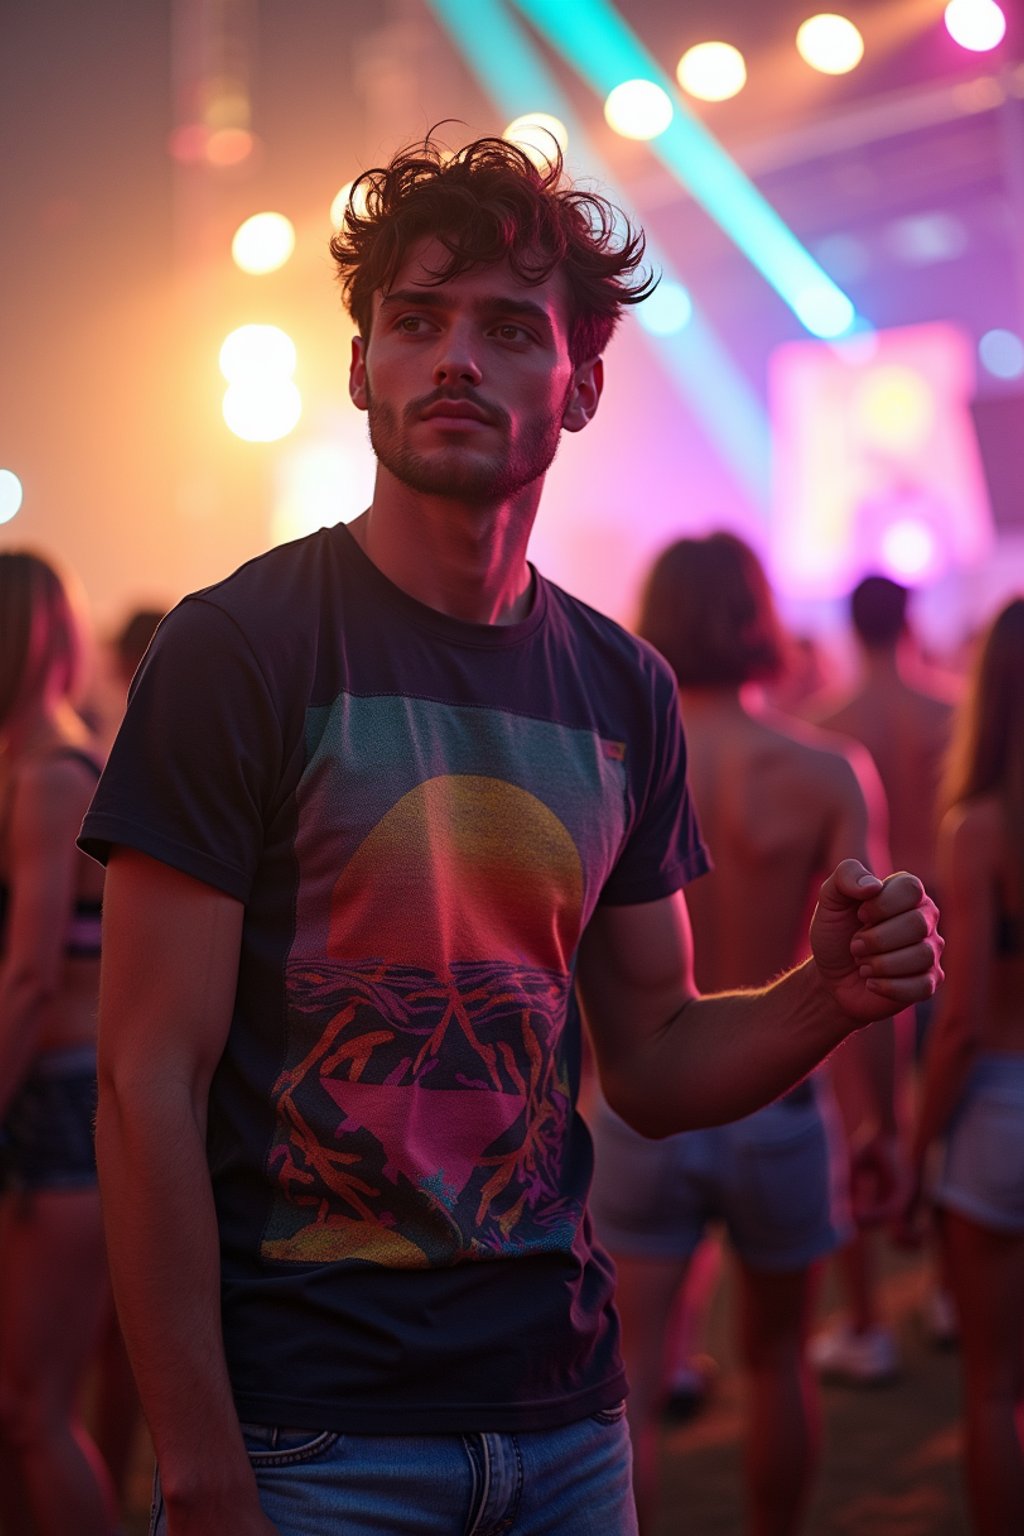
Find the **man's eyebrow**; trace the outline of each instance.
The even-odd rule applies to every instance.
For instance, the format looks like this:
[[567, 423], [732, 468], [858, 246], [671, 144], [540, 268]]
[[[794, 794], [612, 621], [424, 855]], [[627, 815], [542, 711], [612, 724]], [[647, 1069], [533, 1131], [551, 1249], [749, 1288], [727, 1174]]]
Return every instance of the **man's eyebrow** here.
[[407, 305], [419, 305], [438, 309], [450, 307], [450, 303], [438, 289], [424, 288], [392, 290], [381, 296], [380, 308]]
[[[531, 300], [500, 295], [482, 296], [474, 302], [474, 308], [484, 314], [510, 314], [533, 320], [549, 329], [552, 325], [550, 314], [543, 306]], [[381, 297], [380, 308], [393, 308], [407, 305], [442, 310], [452, 308], [452, 302], [441, 286], [433, 287], [426, 286], [391, 291]]]

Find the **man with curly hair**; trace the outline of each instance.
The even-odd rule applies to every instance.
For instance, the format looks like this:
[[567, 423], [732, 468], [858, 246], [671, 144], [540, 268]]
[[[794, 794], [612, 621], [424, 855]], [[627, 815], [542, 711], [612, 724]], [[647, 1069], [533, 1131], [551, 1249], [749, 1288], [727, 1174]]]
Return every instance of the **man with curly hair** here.
[[84, 846], [108, 861], [98, 1143], [117, 1297], [160, 1465], [153, 1531], [172, 1536], [398, 1532], [635, 1532], [611, 1264], [590, 1236], [590, 1138], [576, 1111], [583, 1001], [608, 1101], [639, 1130], [656, 1135], [747, 1112], [789, 1086], [852, 1029], [932, 990], [938, 973], [934, 910], [912, 876], [879, 881], [850, 859], [825, 883], [813, 932], [815, 959], [759, 993], [698, 999], [681, 886], [708, 867], [688, 793], [674, 677], [651, 650], [541, 577], [526, 560], [528, 537], [561, 432], [585, 429], [601, 400], [604, 351], [623, 307], [649, 293], [642, 239], [607, 204], [500, 140], [481, 139], [449, 157], [431, 140], [364, 176], [365, 213], [350, 209], [331, 246], [354, 320], [350, 395], [367, 416], [378, 468], [372, 504], [360, 517], [272, 551], [172, 611], [150, 650], [84, 832]]

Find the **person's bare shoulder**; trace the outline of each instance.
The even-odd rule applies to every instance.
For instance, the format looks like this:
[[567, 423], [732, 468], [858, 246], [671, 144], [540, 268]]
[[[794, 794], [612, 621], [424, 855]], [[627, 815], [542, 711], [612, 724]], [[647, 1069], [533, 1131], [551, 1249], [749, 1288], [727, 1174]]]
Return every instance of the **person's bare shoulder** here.
[[863, 777], [875, 773], [869, 754], [859, 741], [807, 721], [773, 716], [762, 721], [774, 738], [793, 775], [794, 782], [804, 792], [815, 790], [828, 799], [844, 799], [851, 794], [857, 794]]
[[801, 760], [811, 769], [836, 771], [838, 765], [849, 764], [852, 759], [866, 754], [858, 739], [818, 719], [792, 717], [766, 714], [762, 718], [764, 724], [800, 754]]
[[809, 725], [817, 727], [822, 731], [835, 732], [854, 737], [862, 726], [865, 716], [871, 717], [872, 704], [861, 689], [840, 695], [834, 692], [819, 696], [803, 717]]

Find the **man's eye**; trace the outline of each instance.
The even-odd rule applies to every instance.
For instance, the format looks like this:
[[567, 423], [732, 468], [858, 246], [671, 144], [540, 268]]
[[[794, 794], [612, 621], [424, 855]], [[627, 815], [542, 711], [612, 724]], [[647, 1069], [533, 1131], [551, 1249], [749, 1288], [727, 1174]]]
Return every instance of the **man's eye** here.
[[422, 316], [414, 315], [407, 315], [402, 317], [398, 320], [396, 328], [407, 333], [414, 334], [422, 329], [424, 322]]
[[529, 339], [528, 334], [523, 327], [512, 323], [505, 323], [496, 328], [497, 333], [503, 341], [520, 341]]

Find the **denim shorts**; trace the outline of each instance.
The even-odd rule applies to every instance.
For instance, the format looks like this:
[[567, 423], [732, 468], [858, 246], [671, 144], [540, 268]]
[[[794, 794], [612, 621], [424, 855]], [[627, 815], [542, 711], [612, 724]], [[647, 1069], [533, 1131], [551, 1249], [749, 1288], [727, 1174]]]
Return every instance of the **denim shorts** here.
[[734, 1249], [751, 1269], [785, 1273], [804, 1268], [840, 1246], [850, 1235], [848, 1167], [844, 1140], [829, 1085], [815, 1081], [737, 1122], [654, 1140], [640, 1136], [599, 1099], [591, 1120], [596, 1159], [590, 1206], [598, 1238], [612, 1253], [641, 1258], [686, 1261], [712, 1223], [724, 1223]]
[[94, 1146], [94, 1127], [97, 1093], [95, 1046], [88, 1044], [44, 1052], [35, 1059], [24, 1082], [11, 1103], [0, 1131], [0, 1187], [10, 1190], [74, 1189], [95, 1187], [97, 1180]]
[[[637, 1529], [631, 1484], [631, 1453], [623, 1403], [562, 1428], [531, 1432], [377, 1436], [244, 1424], [242, 1430], [259, 1491], [261, 1508], [282, 1536], [475, 1536], [636, 1536]], [[166, 1518], [157, 1480], [149, 1536], [166, 1536]]]
[[963, 1095], [950, 1124], [941, 1169], [932, 1197], [935, 1205], [957, 1212], [986, 1227], [1009, 1234], [1024, 1234], [1024, 1053], [990, 1053], [980, 1055], [973, 1066]]

